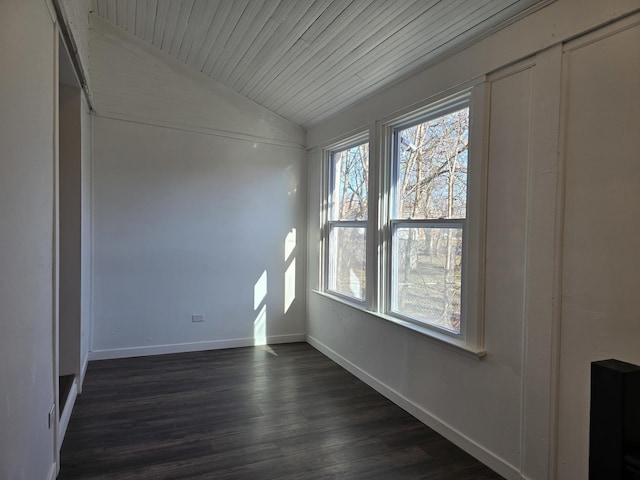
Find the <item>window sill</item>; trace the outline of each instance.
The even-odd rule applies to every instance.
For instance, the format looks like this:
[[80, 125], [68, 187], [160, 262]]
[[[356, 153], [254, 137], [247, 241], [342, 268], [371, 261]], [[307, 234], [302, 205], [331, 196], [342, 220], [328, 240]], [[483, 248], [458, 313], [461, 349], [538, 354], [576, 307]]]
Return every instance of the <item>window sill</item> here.
[[415, 324], [395, 317], [368, 310], [357, 304], [342, 298], [320, 290], [310, 290], [315, 294], [346, 306], [373, 317], [392, 323], [409, 330], [426, 338], [442, 346], [447, 347], [459, 353], [478, 359], [480, 359], [486, 356], [486, 350], [482, 349], [476, 349], [468, 345], [461, 340], [455, 338], [443, 333], [440, 333], [432, 329]]

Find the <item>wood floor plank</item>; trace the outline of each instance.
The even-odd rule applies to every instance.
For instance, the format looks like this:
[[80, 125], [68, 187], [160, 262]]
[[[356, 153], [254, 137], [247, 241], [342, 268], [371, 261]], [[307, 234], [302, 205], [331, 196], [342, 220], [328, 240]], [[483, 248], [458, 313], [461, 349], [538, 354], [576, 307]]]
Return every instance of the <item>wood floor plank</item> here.
[[301, 343], [90, 362], [82, 394], [78, 397], [62, 448], [60, 480], [253, 480], [319, 480], [323, 479], [380, 480], [426, 479], [435, 480], [498, 480], [502, 478], [305, 343]]

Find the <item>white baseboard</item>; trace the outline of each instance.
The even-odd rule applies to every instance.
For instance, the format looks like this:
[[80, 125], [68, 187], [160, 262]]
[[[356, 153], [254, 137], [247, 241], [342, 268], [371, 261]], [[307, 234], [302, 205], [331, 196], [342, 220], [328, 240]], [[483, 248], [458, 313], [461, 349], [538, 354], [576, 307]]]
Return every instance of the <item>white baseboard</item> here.
[[415, 417], [423, 423], [501, 475], [509, 480], [523, 480], [524, 478], [516, 467], [508, 463], [472, 440], [443, 421], [377, 379], [330, 348], [311, 336], [307, 335], [307, 343], [341, 366], [368, 385]]
[[[260, 344], [253, 338], [241, 338], [235, 339], [210, 341], [148, 346], [113, 349], [96, 350], [89, 352], [89, 361], [154, 355], [167, 354], [220, 349], [252, 346]], [[269, 336], [267, 338], [267, 344], [306, 342], [306, 335], [302, 333], [296, 334]]]
[[57, 476], [57, 462], [54, 461], [51, 466], [47, 476], [47, 480], [55, 480]]
[[294, 334], [271, 336], [267, 336], [267, 344], [274, 344], [293, 343], [306, 342], [306, 333], [297, 333], [299, 334]]

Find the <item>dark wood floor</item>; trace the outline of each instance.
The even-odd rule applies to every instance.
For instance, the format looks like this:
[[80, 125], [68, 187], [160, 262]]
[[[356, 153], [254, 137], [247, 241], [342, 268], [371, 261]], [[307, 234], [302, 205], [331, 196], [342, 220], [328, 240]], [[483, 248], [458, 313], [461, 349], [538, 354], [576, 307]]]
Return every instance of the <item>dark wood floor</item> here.
[[328, 479], [378, 479], [485, 480], [502, 478], [453, 445], [308, 345], [299, 343], [266, 347], [255, 347], [94, 362], [90, 363], [82, 394], [77, 399], [62, 449], [60, 479], [151, 479], [257, 479], [261, 480]]

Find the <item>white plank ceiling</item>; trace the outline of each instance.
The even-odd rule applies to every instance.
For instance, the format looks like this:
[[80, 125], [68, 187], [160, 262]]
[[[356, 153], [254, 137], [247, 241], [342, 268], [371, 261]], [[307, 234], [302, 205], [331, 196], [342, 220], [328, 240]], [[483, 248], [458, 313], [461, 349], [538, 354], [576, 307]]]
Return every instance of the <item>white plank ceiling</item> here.
[[297, 124], [308, 127], [468, 42], [496, 28], [502, 23], [541, 2], [536, 0], [92, 0], [93, 11], [110, 22], [256, 102]]

